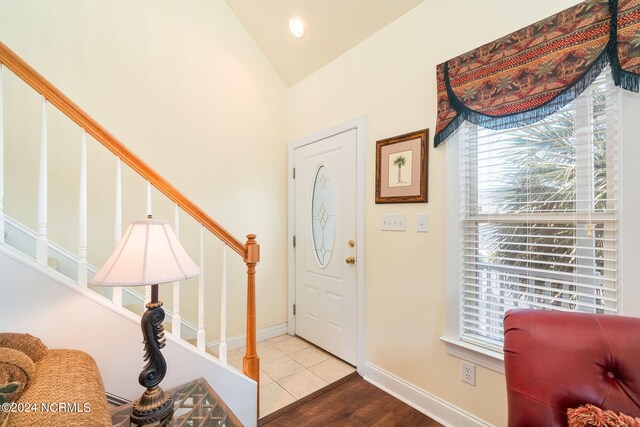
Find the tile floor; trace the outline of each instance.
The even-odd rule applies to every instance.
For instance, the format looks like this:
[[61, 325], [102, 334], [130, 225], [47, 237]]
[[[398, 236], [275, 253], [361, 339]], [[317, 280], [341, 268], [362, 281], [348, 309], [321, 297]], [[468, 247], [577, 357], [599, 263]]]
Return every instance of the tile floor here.
[[[354, 367], [321, 350], [304, 340], [288, 335], [283, 335], [257, 343], [257, 351], [260, 358], [260, 417], [267, 415], [355, 371]], [[242, 360], [244, 353], [245, 347], [228, 351], [227, 360], [232, 367], [242, 371]]]

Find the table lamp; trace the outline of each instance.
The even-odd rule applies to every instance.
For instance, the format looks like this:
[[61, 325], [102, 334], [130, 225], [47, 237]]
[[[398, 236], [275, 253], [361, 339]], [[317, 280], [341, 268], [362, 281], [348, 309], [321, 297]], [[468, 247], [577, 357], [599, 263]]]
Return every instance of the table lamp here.
[[173, 412], [173, 399], [171, 394], [164, 392], [159, 386], [166, 373], [166, 362], [160, 351], [165, 345], [163, 322], [165, 316], [161, 301], [158, 301], [158, 284], [186, 279], [198, 275], [201, 271], [184, 249], [167, 221], [153, 219], [150, 215], [146, 221], [132, 221], [115, 250], [107, 261], [91, 280], [92, 284], [104, 286], [138, 286], [151, 285], [151, 301], [146, 304], [146, 311], [142, 317], [141, 324], [144, 341], [144, 361], [147, 362], [139, 376], [139, 384], [147, 389], [142, 396], [134, 403], [131, 415], [131, 421], [138, 425], [148, 424], [161, 421], [171, 416]]

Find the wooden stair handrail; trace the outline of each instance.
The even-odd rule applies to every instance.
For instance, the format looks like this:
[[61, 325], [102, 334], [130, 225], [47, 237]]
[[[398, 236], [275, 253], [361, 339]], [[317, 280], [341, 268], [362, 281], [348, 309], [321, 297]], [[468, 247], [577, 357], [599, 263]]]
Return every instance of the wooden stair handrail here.
[[110, 151], [207, 229], [240, 255], [247, 266], [247, 315], [246, 353], [243, 359], [243, 373], [258, 382], [258, 414], [259, 412], [259, 370], [260, 364], [256, 349], [255, 280], [255, 268], [260, 259], [260, 246], [256, 243], [254, 234], [247, 235], [247, 243], [243, 244], [156, 172], [103, 127], [4, 44], [0, 41], [0, 63], [4, 65], [64, 114]]
[[230, 247], [244, 259], [248, 256], [247, 247], [226, 230], [219, 224], [131, 151], [121, 142], [40, 74], [0, 41], [0, 62], [69, 118], [120, 159], [191, 216], [199, 222], [208, 230]]

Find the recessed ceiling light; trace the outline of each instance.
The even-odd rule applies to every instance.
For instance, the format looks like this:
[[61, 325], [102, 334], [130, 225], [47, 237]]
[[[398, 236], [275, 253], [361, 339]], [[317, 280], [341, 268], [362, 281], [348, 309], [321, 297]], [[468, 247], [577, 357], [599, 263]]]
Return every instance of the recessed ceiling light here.
[[294, 36], [298, 38], [302, 38], [305, 34], [304, 24], [303, 24], [302, 20], [298, 17], [292, 17], [289, 22], [289, 28], [291, 32]]

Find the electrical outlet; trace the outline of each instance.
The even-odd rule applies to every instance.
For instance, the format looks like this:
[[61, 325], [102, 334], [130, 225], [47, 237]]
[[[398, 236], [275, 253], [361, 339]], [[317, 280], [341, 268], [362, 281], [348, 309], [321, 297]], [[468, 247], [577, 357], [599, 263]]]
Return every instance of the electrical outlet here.
[[476, 365], [462, 360], [461, 365], [461, 380], [464, 382], [474, 386], [476, 385]]

